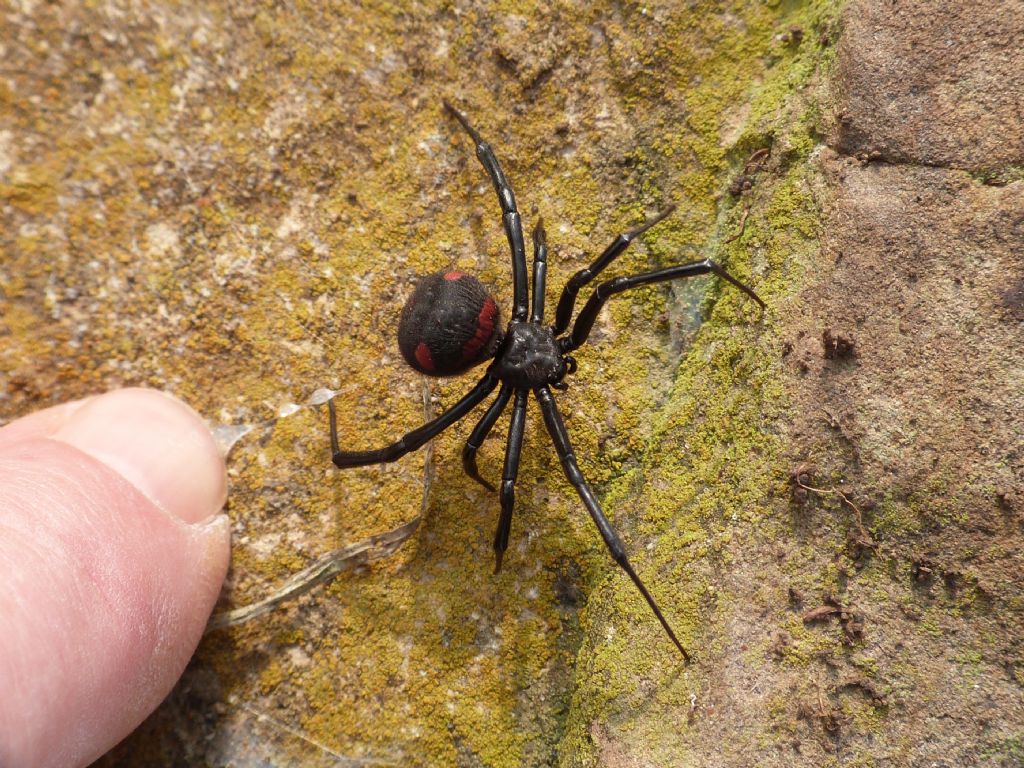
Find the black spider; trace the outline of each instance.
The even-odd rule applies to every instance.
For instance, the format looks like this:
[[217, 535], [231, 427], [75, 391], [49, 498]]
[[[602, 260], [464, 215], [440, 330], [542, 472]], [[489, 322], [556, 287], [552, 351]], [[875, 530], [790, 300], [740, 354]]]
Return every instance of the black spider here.
[[330, 433], [334, 464], [341, 468], [391, 462], [420, 447], [461, 419], [501, 384], [498, 395], [469, 436], [462, 455], [464, 472], [494, 492], [495, 488], [478, 474], [475, 454], [514, 394], [514, 401], [500, 490], [501, 511], [493, 544], [498, 572], [508, 545], [528, 397], [533, 392], [568, 480], [575, 488], [599, 530], [613, 558], [633, 581], [686, 661], [689, 656], [627, 558], [624, 545], [602, 511], [595, 496], [581, 472], [550, 388], [565, 389], [564, 377], [576, 371], [576, 361], [568, 354], [584, 344], [607, 298], [637, 286], [710, 273], [717, 274], [745, 292], [764, 309], [764, 303], [752, 290], [709, 259], [604, 282], [592, 293], [566, 336], [578, 292], [598, 275], [640, 235], [674, 211], [674, 205], [617, 238], [590, 266], [579, 271], [564, 286], [551, 327], [543, 324], [547, 248], [542, 222], [534, 230], [533, 299], [529, 306], [524, 238], [514, 195], [493, 152], [460, 111], [446, 101], [443, 106], [456, 117], [476, 145], [477, 156], [492, 180], [502, 210], [504, 228], [511, 248], [513, 264], [513, 313], [504, 334], [500, 329], [498, 305], [478, 279], [458, 271], [439, 272], [421, 279], [403, 310], [398, 331], [400, 349], [406, 361], [416, 370], [431, 376], [452, 376], [493, 358], [480, 382], [452, 408], [385, 448], [367, 451], [340, 451], [333, 400], [329, 402]]

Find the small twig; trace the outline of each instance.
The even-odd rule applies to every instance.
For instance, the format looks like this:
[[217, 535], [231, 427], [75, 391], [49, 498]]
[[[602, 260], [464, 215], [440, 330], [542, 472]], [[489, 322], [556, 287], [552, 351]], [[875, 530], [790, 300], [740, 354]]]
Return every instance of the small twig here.
[[290, 577], [283, 586], [270, 596], [253, 604], [216, 614], [208, 622], [205, 633], [244, 623], [267, 613], [286, 601], [292, 600], [333, 579], [340, 574], [354, 568], [392, 555], [417, 530], [423, 515], [417, 515], [413, 520], [386, 533], [378, 534], [358, 543], [335, 550], [321, 557], [311, 565]]
[[846, 494], [837, 488], [825, 489], [818, 488], [805, 484], [800, 478], [802, 473], [794, 473], [793, 480], [800, 489], [820, 495], [834, 495], [838, 496], [855, 512], [858, 531], [861, 537], [861, 545], [874, 548], [875, 544], [873, 538], [864, 525], [862, 512], [849, 498]]
[[819, 606], [804, 613], [801, 619], [804, 624], [810, 624], [827, 619], [837, 615], [848, 642], [856, 641], [863, 636], [864, 628], [864, 615], [851, 605], [845, 605], [829, 593], [824, 596], [824, 605]]
[[342, 755], [283, 722], [264, 713], [259, 712], [246, 704], [242, 703], [238, 707], [256, 718], [258, 722], [263, 722], [308, 744], [337, 759], [339, 765], [348, 768], [361, 768], [365, 766], [397, 766], [402, 764], [387, 758], [369, 757], [359, 758]]
[[831, 605], [823, 605], [805, 612], [802, 616], [801, 621], [805, 624], [809, 624], [839, 613], [843, 610], [839, 607]]
[[[358, 543], [337, 549], [321, 557], [312, 564], [290, 577], [283, 586], [268, 597], [255, 603], [213, 615], [204, 630], [204, 634], [223, 628], [241, 624], [268, 613], [283, 603], [297, 598], [318, 586], [329, 582], [342, 573], [392, 555], [416, 532], [426, 513], [430, 489], [434, 478], [433, 452], [432, 444], [428, 444], [425, 457], [424, 482], [420, 513], [412, 520], [392, 530], [372, 536]], [[433, 413], [429, 385], [425, 383], [423, 393], [426, 421], [431, 420]], [[336, 393], [323, 390], [332, 397]], [[315, 400], [321, 390], [314, 394]]]
[[858, 507], [841, 491], [835, 488], [829, 489], [822, 489], [810, 486], [805, 484], [796, 477], [796, 484], [805, 490], [821, 495], [838, 495], [847, 504], [853, 509], [857, 516], [858, 524], [863, 528], [863, 519], [862, 514]]
[[770, 155], [771, 150], [770, 147], [764, 147], [752, 153], [748, 159], [744, 167], [744, 174], [751, 175], [758, 173], [762, 169], [765, 162]]
[[744, 232], [746, 223], [752, 207], [749, 204], [745, 209], [741, 219], [739, 231], [731, 237], [725, 240], [723, 244], [728, 244], [740, 238]]

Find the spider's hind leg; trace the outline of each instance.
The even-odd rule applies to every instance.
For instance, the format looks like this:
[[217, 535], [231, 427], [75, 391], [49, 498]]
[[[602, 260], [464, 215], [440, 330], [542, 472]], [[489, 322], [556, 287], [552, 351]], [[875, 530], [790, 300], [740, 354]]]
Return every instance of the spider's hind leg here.
[[341, 468], [393, 462], [410, 452], [417, 449], [465, 416], [491, 392], [498, 385], [498, 378], [487, 372], [476, 386], [450, 409], [431, 421], [408, 433], [394, 443], [379, 449], [363, 451], [341, 451], [339, 443], [336, 420], [336, 411], [333, 400], [328, 401], [330, 436], [333, 464]]
[[508, 436], [504, 465], [500, 498], [501, 504], [501, 511], [493, 545], [495, 553], [495, 573], [500, 572], [504, 553], [507, 550], [514, 504], [515, 490], [524, 433], [526, 408], [529, 390], [517, 389]]
[[480, 476], [476, 462], [476, 455], [501, 413], [507, 405], [512, 395], [512, 388], [506, 384], [503, 384], [496, 399], [472, 431], [463, 449], [462, 456], [463, 469], [468, 476], [478, 482], [490, 491], [495, 492], [496, 488], [489, 482]]
[[603, 513], [594, 494], [579, 468], [562, 418], [550, 390], [542, 385], [534, 390], [542, 411], [545, 422], [562, 464], [565, 475], [576, 490], [598, 528], [612, 557], [629, 577], [645, 599], [666, 632], [687, 662], [691, 659], [651, 595], [629, 562], [623, 543]]

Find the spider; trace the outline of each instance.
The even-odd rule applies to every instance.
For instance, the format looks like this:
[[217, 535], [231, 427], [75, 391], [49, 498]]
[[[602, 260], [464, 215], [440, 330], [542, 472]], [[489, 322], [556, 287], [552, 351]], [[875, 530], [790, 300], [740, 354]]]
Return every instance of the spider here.
[[500, 488], [500, 514], [494, 539], [495, 573], [499, 573], [509, 539], [528, 399], [533, 393], [565, 473], [595, 523], [613, 559], [631, 579], [686, 662], [691, 658], [629, 561], [624, 544], [604, 514], [578, 463], [567, 431], [551, 390], [567, 388], [564, 378], [578, 369], [571, 353], [585, 343], [604, 303], [612, 296], [638, 286], [713, 273], [745, 292], [764, 310], [765, 305], [755, 292], [709, 259], [601, 282], [571, 323], [577, 295], [639, 236], [668, 216], [675, 209], [672, 205], [633, 229], [619, 235], [591, 265], [578, 271], [564, 286], [555, 313], [554, 325], [544, 325], [547, 243], [542, 220], [533, 231], [532, 304], [529, 299], [523, 230], [514, 195], [493, 151], [461, 112], [445, 100], [444, 108], [455, 117], [475, 144], [477, 156], [493, 183], [502, 211], [503, 226], [512, 252], [513, 304], [511, 319], [503, 332], [499, 326], [499, 307], [479, 280], [458, 270], [441, 271], [420, 279], [402, 312], [398, 330], [398, 344], [406, 363], [421, 373], [435, 377], [454, 376], [490, 359], [490, 364], [474, 388], [446, 412], [385, 447], [376, 450], [342, 451], [339, 446], [334, 402], [328, 401], [333, 464], [340, 468], [392, 462], [417, 449], [467, 415], [500, 385], [497, 396], [472, 430], [461, 455], [465, 473], [494, 493], [497, 489], [477, 472], [476, 454], [502, 412], [514, 397]]

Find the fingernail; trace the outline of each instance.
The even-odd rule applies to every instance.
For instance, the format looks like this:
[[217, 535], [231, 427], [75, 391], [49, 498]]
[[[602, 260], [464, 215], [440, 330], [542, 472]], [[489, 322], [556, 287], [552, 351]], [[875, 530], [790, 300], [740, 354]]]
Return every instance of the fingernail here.
[[226, 472], [223, 460], [205, 423], [190, 407], [170, 395], [151, 389], [122, 389], [93, 398], [77, 409], [51, 437], [72, 445], [112, 468], [165, 511], [189, 523], [197, 523], [208, 519], [222, 507], [226, 496]]

